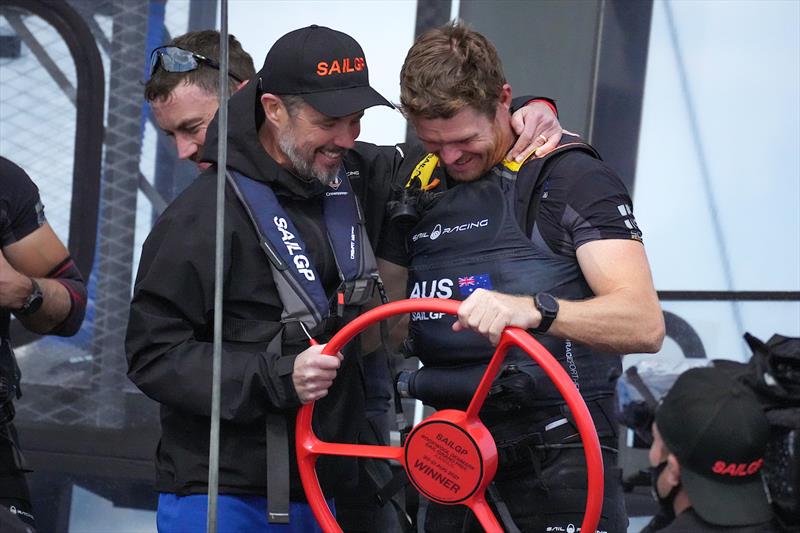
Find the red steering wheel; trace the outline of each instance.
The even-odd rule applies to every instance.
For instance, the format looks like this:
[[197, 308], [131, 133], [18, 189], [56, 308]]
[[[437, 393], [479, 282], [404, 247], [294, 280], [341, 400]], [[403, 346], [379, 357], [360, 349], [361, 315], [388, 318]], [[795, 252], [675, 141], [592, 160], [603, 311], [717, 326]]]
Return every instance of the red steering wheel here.
[[[599, 521], [603, 495], [603, 465], [599, 441], [589, 411], [574, 384], [562, 367], [542, 345], [521, 328], [508, 327], [504, 331], [494, 354], [466, 411], [449, 409], [438, 411], [414, 427], [401, 447], [331, 443], [320, 440], [312, 431], [313, 402], [302, 406], [298, 413], [296, 428], [296, 453], [303, 487], [318, 523], [326, 533], [342, 531], [327, 505], [314, 468], [319, 455], [328, 455], [390, 459], [402, 464], [412, 484], [431, 501], [446, 505], [462, 504], [470, 508], [486, 531], [503, 532], [502, 528], [486, 500], [485, 490], [494, 478], [498, 461], [495, 441], [478, 416], [493, 381], [510, 347], [517, 346], [535, 360], [557, 387], [574, 417], [582, 440], [587, 464], [588, 496], [581, 531], [594, 532]], [[460, 301], [440, 299], [412, 299], [390, 303], [366, 312], [342, 328], [326, 345], [322, 353], [334, 355], [358, 333], [373, 323], [394, 315], [418, 311], [456, 314]]]

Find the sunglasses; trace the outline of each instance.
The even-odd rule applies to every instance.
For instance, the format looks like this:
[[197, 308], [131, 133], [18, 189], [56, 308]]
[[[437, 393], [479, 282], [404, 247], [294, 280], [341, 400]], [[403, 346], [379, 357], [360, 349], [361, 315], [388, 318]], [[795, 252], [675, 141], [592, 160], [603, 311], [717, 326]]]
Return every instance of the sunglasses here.
[[[165, 72], [177, 73], [189, 72], [198, 69], [202, 62], [213, 68], [219, 70], [221, 66], [217, 61], [196, 53], [174, 46], [162, 46], [153, 50], [150, 59], [150, 77], [154, 74], [160, 65]], [[244, 82], [241, 78], [229, 71], [228, 75], [239, 82]]]

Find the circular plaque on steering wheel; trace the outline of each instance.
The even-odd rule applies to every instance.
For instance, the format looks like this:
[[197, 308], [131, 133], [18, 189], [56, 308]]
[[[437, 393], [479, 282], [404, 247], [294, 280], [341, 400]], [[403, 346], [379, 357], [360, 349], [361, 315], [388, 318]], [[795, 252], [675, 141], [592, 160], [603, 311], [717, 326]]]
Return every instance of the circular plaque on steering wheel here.
[[479, 487], [484, 475], [484, 469], [480, 449], [475, 441], [466, 430], [448, 421], [435, 420], [421, 423], [408, 435], [405, 446], [405, 465], [408, 477], [414, 486], [429, 499], [441, 504], [457, 504], [469, 498]]

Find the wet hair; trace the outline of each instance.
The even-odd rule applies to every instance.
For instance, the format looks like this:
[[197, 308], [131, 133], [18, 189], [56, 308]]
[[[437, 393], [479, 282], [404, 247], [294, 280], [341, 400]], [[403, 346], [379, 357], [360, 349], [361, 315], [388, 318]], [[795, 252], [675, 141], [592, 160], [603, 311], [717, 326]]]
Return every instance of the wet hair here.
[[[178, 73], [168, 72], [159, 67], [145, 84], [144, 93], [146, 101], [165, 100], [179, 84], [194, 85], [213, 95], [218, 95], [219, 71], [205, 63], [201, 62], [197, 69], [187, 72]], [[215, 30], [203, 30], [187, 33], [173, 39], [168, 44], [199, 54], [219, 62], [220, 50], [219, 40], [221, 35]], [[242, 47], [240, 43], [233, 35], [229, 35], [229, 72], [234, 74], [242, 80], [248, 80], [256, 74], [252, 58]], [[232, 94], [240, 82], [229, 75], [229, 89]]]

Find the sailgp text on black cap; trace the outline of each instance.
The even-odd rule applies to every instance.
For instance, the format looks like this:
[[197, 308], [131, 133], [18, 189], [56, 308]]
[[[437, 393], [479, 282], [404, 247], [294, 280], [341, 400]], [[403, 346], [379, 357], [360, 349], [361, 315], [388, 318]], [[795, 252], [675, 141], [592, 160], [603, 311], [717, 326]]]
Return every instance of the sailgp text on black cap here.
[[356, 40], [344, 33], [325, 27], [314, 25], [289, 32], [277, 40], [268, 53], [259, 75], [262, 92], [278, 95], [297, 95], [318, 111], [328, 116], [338, 118], [362, 111], [367, 108], [378, 105], [394, 106], [369, 85], [368, 67], [364, 52]]
[[767, 494], [760, 474], [769, 435], [769, 424], [758, 401], [753, 392], [717, 367], [692, 368], [680, 375], [657, 409], [655, 422], [667, 448], [677, 457], [681, 467], [681, 481], [696, 512], [706, 521], [723, 526], [746, 525], [767, 521], [771, 515]]

